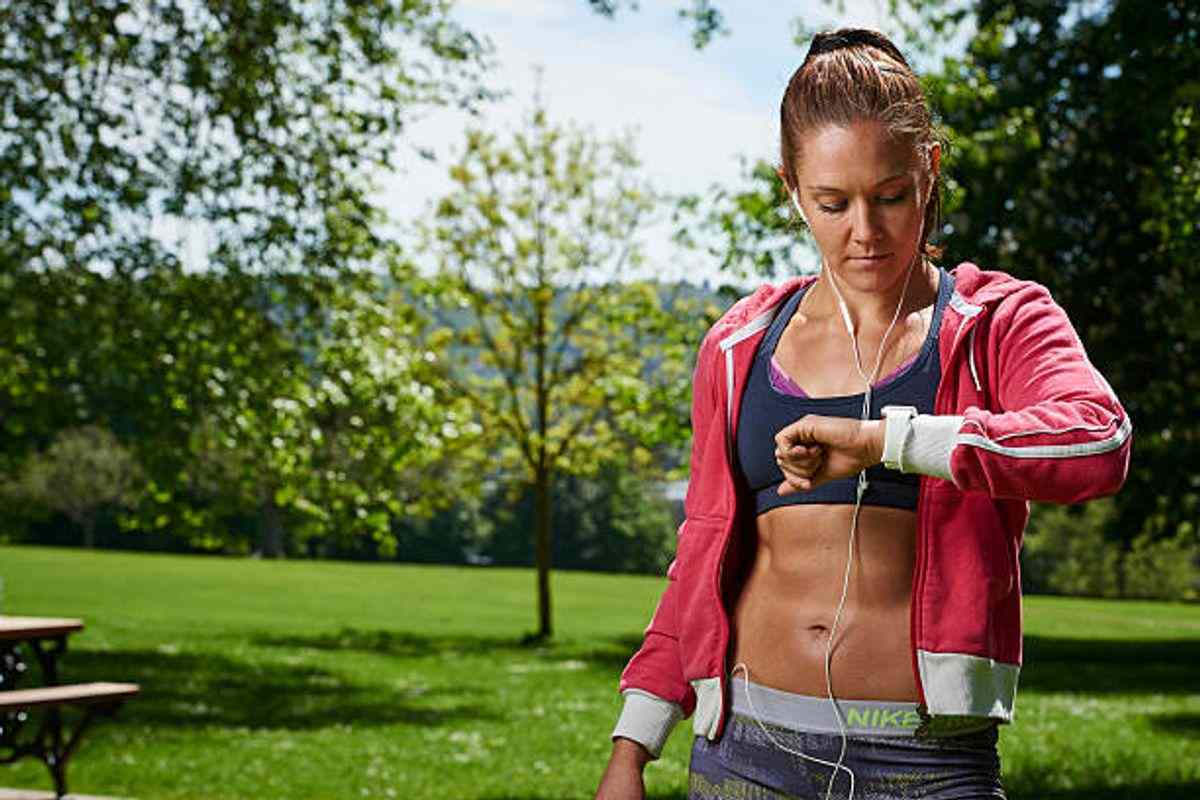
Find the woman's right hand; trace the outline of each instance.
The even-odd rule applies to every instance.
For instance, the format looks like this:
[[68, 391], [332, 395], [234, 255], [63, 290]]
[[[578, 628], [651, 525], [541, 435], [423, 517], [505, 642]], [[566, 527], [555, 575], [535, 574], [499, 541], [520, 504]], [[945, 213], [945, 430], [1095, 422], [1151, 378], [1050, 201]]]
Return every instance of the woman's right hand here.
[[644, 800], [645, 794], [643, 775], [644, 766], [652, 758], [642, 745], [629, 739], [618, 738], [614, 742], [613, 751], [596, 793], [595, 800]]

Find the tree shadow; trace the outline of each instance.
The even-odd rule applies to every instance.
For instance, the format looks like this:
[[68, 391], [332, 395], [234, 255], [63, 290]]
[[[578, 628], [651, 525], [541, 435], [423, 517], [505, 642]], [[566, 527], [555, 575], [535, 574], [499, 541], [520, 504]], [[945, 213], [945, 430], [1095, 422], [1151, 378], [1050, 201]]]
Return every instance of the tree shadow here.
[[354, 651], [404, 659], [415, 658], [465, 656], [533, 658], [548, 662], [559, 662], [565, 659], [583, 662], [585, 669], [616, 677], [642, 642], [642, 634], [628, 634], [605, 640], [597, 646], [592, 640], [582, 644], [566, 640], [535, 641], [524, 637], [501, 637], [471, 634], [431, 635], [389, 630], [364, 630], [347, 627], [333, 633], [300, 636], [260, 635], [250, 638], [251, 644], [260, 647], [294, 649], [315, 649], [325, 651]]
[[[541, 796], [521, 795], [513, 795], [504, 794], [500, 795], [488, 795], [475, 798], [475, 800], [542, 800]], [[666, 793], [653, 793], [647, 794], [645, 800], [687, 800], [688, 795], [686, 791]]]
[[365, 630], [352, 627], [344, 627], [337, 632], [309, 635], [274, 635], [266, 633], [250, 637], [250, 644], [261, 647], [296, 649], [300, 648], [327, 651], [354, 651], [400, 658], [420, 658], [435, 655], [491, 655], [505, 652], [525, 655], [552, 647], [552, 644], [526, 643], [523, 639], [472, 634], [430, 635], [382, 629], [376, 630]]
[[[1170, 734], [1192, 738], [1200, 738], [1200, 713], [1175, 713], [1173, 714], [1155, 714], [1150, 717], [1150, 722], [1153, 727]], [[1199, 791], [1196, 796], [1200, 796]]]
[[1195, 664], [1200, 662], [1200, 641], [1182, 640], [1126, 640], [1074, 639], [1026, 635], [1020, 688], [1044, 692], [1074, 692], [1094, 694], [1141, 692], [1154, 693], [1191, 693], [1195, 691]]
[[618, 636], [605, 640], [604, 644], [587, 648], [580, 651], [577, 657], [586, 661], [596, 669], [615, 676], [622, 670], [643, 642], [643, 635], [639, 633]]
[[118, 681], [138, 683], [142, 693], [123, 707], [120, 717], [132, 723], [179, 727], [216, 726], [267, 729], [311, 730], [337, 725], [368, 726], [407, 725], [427, 727], [473, 720], [496, 719], [475, 697], [481, 690], [461, 685], [452, 690], [417, 687], [401, 690], [380, 685], [358, 685], [327, 669], [281, 661], [249, 662], [215, 653], [167, 653], [157, 650], [124, 650], [101, 652], [77, 649], [64, 662], [64, 681]]
[[1099, 786], [1081, 787], [1064, 790], [1037, 788], [1024, 789], [1015, 782], [1010, 787], [1006, 781], [1006, 790], [1009, 800], [1148, 800], [1195, 800], [1200, 790], [1200, 784], [1193, 782], [1174, 782], [1170, 783], [1152, 782], [1119, 787]]

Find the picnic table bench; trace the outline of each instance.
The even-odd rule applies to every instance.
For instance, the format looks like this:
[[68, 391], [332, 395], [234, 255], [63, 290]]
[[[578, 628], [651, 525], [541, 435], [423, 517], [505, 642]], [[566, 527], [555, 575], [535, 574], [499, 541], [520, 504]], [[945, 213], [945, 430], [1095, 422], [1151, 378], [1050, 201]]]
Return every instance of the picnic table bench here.
[[[83, 621], [75, 619], [0, 616], [0, 764], [8, 764], [25, 757], [37, 757], [50, 770], [56, 796], [60, 798], [67, 794], [66, 765], [76, 750], [85, 731], [99, 715], [113, 716], [124, 702], [138, 694], [140, 690], [137, 684], [100, 682], [61, 685], [58, 676], [58, 661], [65, 651], [68, 636], [83, 629]], [[23, 645], [36, 655], [41, 671], [43, 686], [23, 689], [14, 688], [29, 670], [20, 652]], [[61, 709], [74, 706], [83, 712], [73, 731], [64, 731]], [[31, 738], [22, 738], [30, 712], [41, 712], [41, 721]]]

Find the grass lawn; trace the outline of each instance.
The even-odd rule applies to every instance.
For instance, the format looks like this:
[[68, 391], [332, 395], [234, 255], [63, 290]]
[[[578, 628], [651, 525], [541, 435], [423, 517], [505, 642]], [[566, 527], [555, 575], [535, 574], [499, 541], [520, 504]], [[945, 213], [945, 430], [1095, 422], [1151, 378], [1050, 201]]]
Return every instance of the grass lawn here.
[[[519, 638], [534, 625], [534, 579], [531, 571], [168, 556], [0, 546], [4, 613], [83, 617], [88, 627], [73, 638], [61, 665], [64, 681], [129, 680], [142, 684], [143, 695], [91, 730], [67, 773], [76, 792], [142, 798], [466, 798], [470, 799], [589, 798], [609, 751], [608, 735], [620, 706], [615, 682], [655, 604], [662, 579], [561, 572], [553, 578], [557, 639], [551, 646], [523, 647]], [[1016, 724], [1002, 730], [1001, 752], [1010, 798], [1043, 800], [1194, 799], [1200, 796], [1200, 606], [1033, 597], [1026, 601], [1026, 667], [1022, 672]], [[690, 725], [684, 722], [646, 775], [651, 798], [684, 799]], [[48, 772], [36, 762], [0, 767], [0, 786], [49, 788]]]

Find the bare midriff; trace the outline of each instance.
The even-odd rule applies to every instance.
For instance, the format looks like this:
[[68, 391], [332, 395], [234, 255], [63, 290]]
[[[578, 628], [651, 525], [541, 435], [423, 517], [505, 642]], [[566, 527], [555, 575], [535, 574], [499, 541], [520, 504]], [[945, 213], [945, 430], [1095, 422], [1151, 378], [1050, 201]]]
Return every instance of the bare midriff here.
[[[738, 596], [733, 613], [733, 664], [747, 665], [752, 682], [790, 692], [815, 696], [826, 696], [825, 656], [844, 582], [853, 505], [808, 504], [777, 507], [756, 517], [755, 559]], [[853, 560], [845, 606], [837, 626], [831, 658], [832, 689], [838, 699], [916, 701], [918, 697], [911, 657], [910, 609], [915, 550], [916, 513], [903, 509], [863, 506], [855, 535]]]

